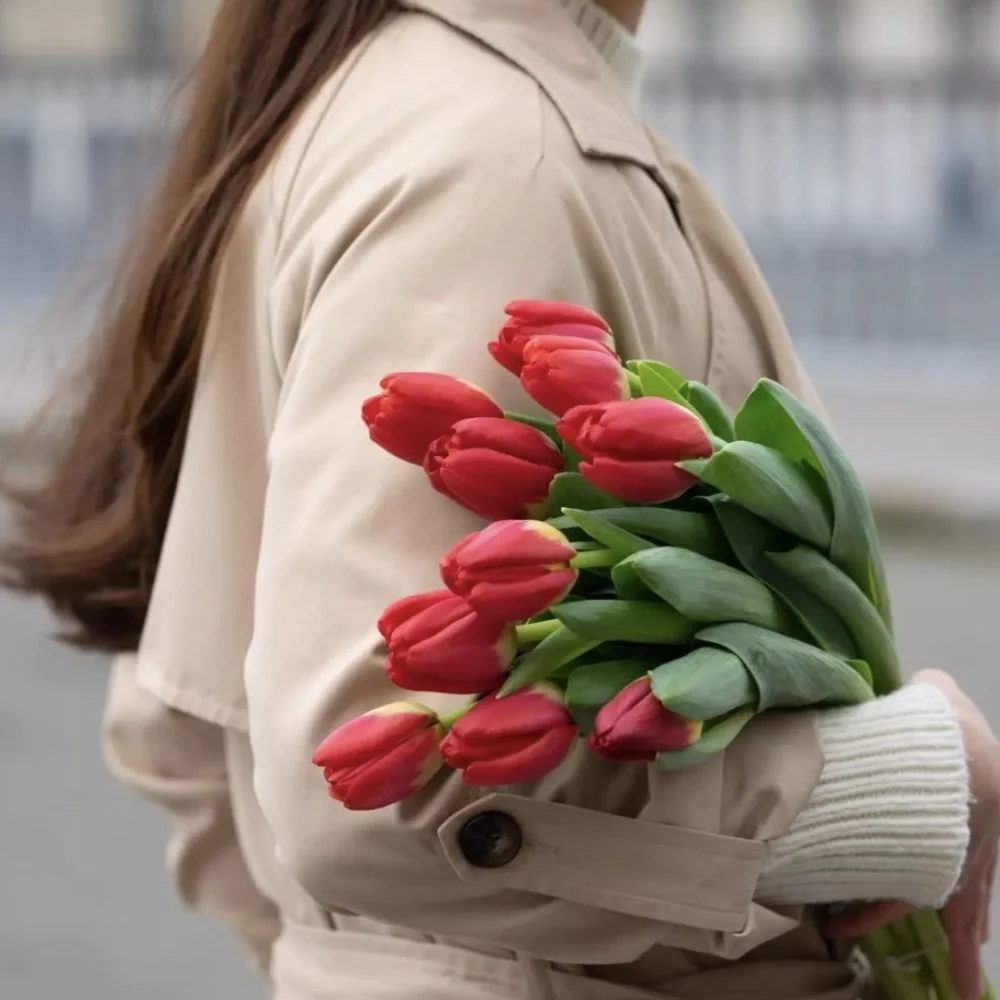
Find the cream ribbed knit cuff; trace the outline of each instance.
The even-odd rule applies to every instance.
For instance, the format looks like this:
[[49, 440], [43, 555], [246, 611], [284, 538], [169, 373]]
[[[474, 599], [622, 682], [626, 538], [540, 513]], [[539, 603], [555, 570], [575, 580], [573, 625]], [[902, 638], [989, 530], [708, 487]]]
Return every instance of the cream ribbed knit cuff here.
[[940, 906], [955, 889], [968, 846], [969, 782], [962, 735], [956, 717], [942, 694], [931, 686], [915, 685], [862, 706], [819, 713], [818, 724], [826, 760], [821, 778], [806, 806], [786, 833], [770, 843], [757, 893], [761, 901], [777, 904], [827, 903], [866, 900], [899, 900], [923, 907]]

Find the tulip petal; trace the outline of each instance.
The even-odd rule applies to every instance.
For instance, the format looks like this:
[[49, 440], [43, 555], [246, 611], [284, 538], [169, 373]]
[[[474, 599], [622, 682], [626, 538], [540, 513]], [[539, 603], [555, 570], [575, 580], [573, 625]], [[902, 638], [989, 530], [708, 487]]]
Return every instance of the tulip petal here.
[[393, 658], [386, 663], [386, 675], [393, 684], [403, 690], [423, 694], [429, 693], [463, 695], [478, 695], [493, 688], [504, 680], [507, 675], [500, 667], [498, 657], [491, 661], [480, 660], [476, 663], [466, 659], [461, 669], [451, 673], [441, 669], [430, 669], [422, 671], [411, 663], [400, 664]]
[[434, 486], [473, 512], [492, 521], [524, 517], [528, 508], [546, 499], [555, 471], [549, 466], [538, 465], [518, 458], [490, 453], [467, 451], [455, 456], [439, 469], [437, 482], [432, 476]]
[[454, 769], [461, 770], [480, 760], [492, 760], [520, 753], [534, 744], [539, 739], [539, 733], [533, 732], [526, 735], [499, 735], [495, 739], [475, 741], [464, 739], [453, 732], [446, 735], [441, 745], [442, 753], [447, 764]]
[[[538, 337], [533, 339], [524, 350], [525, 365], [521, 373], [522, 386], [535, 402], [558, 416], [579, 405], [626, 400], [630, 394], [628, 375], [611, 352], [597, 344], [582, 342], [573, 347], [551, 344], [567, 338]], [[549, 349], [545, 349], [545, 342], [549, 342]]]
[[330, 787], [331, 795], [351, 810], [373, 810], [399, 802], [415, 791], [439, 770], [443, 763], [437, 745], [437, 737], [431, 729], [350, 773], [332, 780]]
[[503, 412], [493, 399], [482, 390], [450, 376], [434, 373], [398, 373], [384, 377], [381, 382], [382, 394], [365, 401], [362, 406], [362, 416], [372, 440], [386, 451], [408, 462], [421, 465], [428, 448], [436, 439], [447, 433], [456, 422], [471, 417], [503, 417]]
[[461, 540], [444, 559], [458, 564], [466, 571], [477, 571], [507, 567], [546, 565], [566, 563], [576, 555], [575, 550], [562, 533], [543, 522], [510, 520], [496, 523]]
[[458, 721], [442, 742], [441, 751], [446, 761], [453, 767], [463, 770], [463, 777], [470, 784], [504, 784], [535, 779], [555, 767], [567, 753], [577, 734], [577, 728], [559, 690], [549, 684], [539, 684], [501, 701], [492, 695], [478, 703]]
[[507, 668], [516, 654], [516, 640], [512, 628], [501, 621], [484, 618], [462, 599], [447, 592], [447, 599], [439, 601], [396, 628], [390, 641], [386, 673], [397, 686], [410, 691], [464, 694], [476, 694], [495, 689], [506, 677]]
[[614, 353], [605, 346], [603, 342], [587, 337], [578, 337], [572, 329], [563, 332], [566, 328], [546, 329], [544, 333], [531, 337], [524, 349], [524, 359], [527, 364], [562, 355], [562, 361], [567, 364], [573, 360], [572, 356], [574, 352], [581, 352], [580, 363], [585, 363], [583, 355], [594, 355], [606, 365], [608, 360], [614, 358]]
[[614, 350], [614, 340], [605, 322], [590, 310], [564, 303], [522, 301], [509, 304], [507, 311], [509, 318], [494, 342], [488, 346], [493, 359], [515, 375], [520, 375], [524, 364], [523, 352], [529, 341], [535, 336], [551, 334], [602, 345], [610, 350]]
[[553, 727], [566, 724], [571, 719], [561, 696], [555, 688], [544, 684], [538, 684], [503, 699], [491, 697], [477, 704], [457, 722], [450, 734], [468, 744], [489, 743], [503, 738], [529, 736]]
[[695, 743], [702, 732], [702, 723], [687, 719], [667, 709], [652, 695], [650, 677], [644, 677], [629, 685], [598, 712], [593, 730], [588, 742], [592, 749], [601, 755], [620, 762], [641, 762], [654, 760], [658, 753], [683, 750]]
[[437, 440], [427, 452], [424, 467], [435, 489], [483, 517], [498, 520], [524, 517], [527, 510], [545, 499], [553, 477], [565, 467], [561, 453], [552, 440], [538, 429], [512, 420], [489, 418], [477, 418], [458, 422], [449, 434]]
[[539, 739], [514, 754], [500, 759], [477, 761], [468, 765], [462, 772], [463, 781], [467, 784], [478, 787], [493, 787], [537, 780], [560, 765], [569, 753], [577, 738], [578, 732], [575, 726], [564, 726], [547, 732]]
[[696, 477], [681, 469], [672, 461], [624, 461], [607, 457], [599, 457], [580, 464], [581, 474], [594, 485], [626, 501], [637, 503], [658, 503], [673, 499], [681, 495], [697, 483]]
[[521, 458], [527, 461], [550, 465], [554, 468], [561, 469], [563, 464], [559, 450], [549, 436], [535, 428], [511, 419], [473, 418], [460, 421], [455, 424], [449, 437], [453, 446], [463, 449], [486, 449]]
[[464, 598], [487, 617], [509, 621], [520, 621], [539, 613], [566, 595], [576, 582], [577, 572], [567, 565], [576, 553], [562, 533], [543, 522], [527, 521], [502, 521], [462, 540], [446, 554], [441, 563], [442, 578], [452, 592]]
[[[470, 616], [474, 618], [478, 617], [472, 608], [463, 599], [446, 590], [447, 597], [429, 605], [398, 626], [394, 632], [390, 648], [396, 650], [414, 645], [427, 637], [436, 635], [448, 627], [467, 620]], [[493, 625], [494, 630], [499, 631], [500, 625]]]
[[573, 323], [598, 327], [608, 330], [608, 324], [600, 315], [591, 309], [568, 302], [529, 299], [510, 301], [504, 311], [509, 317], [523, 324], [552, 325], [559, 323]]
[[[542, 575], [528, 575], [516, 570], [503, 570], [497, 572], [492, 580], [473, 585], [466, 595], [469, 602], [484, 613], [501, 618], [505, 621], [522, 621], [542, 612], [563, 599], [572, 589], [578, 578], [578, 571], [571, 569], [550, 571]], [[501, 574], [505, 574], [507, 578], [501, 580]]]
[[313, 763], [320, 767], [340, 769], [356, 767], [398, 745], [417, 733], [433, 729], [437, 721], [436, 714], [430, 709], [410, 703], [396, 703], [365, 714], [337, 728], [318, 747], [313, 757]]
[[648, 397], [630, 401], [627, 406], [607, 407], [594, 432], [615, 442], [617, 454], [649, 458], [673, 457], [678, 459], [710, 457], [713, 452], [710, 440], [701, 421], [686, 408], [666, 400]]
[[495, 361], [512, 374], [519, 376], [523, 364], [519, 350], [500, 339], [488, 344], [488, 351]]
[[411, 595], [391, 604], [383, 613], [378, 622], [378, 628], [381, 635], [388, 641], [395, 630], [417, 615], [441, 602], [454, 600], [454, 595], [445, 588], [434, 592]]
[[429, 640], [398, 656], [390, 657], [386, 668], [388, 676], [397, 686], [409, 691], [474, 695], [493, 690], [506, 679], [510, 659], [504, 659], [496, 645], [470, 641], [441, 644]]

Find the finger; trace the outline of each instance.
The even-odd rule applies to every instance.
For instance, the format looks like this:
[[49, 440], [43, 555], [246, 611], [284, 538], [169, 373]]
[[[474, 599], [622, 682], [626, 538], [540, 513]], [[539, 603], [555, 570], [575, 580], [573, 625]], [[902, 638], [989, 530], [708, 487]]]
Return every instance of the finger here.
[[896, 901], [881, 901], [876, 903], [862, 904], [848, 909], [832, 916], [826, 925], [825, 932], [831, 939], [849, 939], [860, 938], [874, 930], [895, 922], [914, 910], [909, 904]]
[[943, 671], [935, 669], [924, 669], [912, 675], [909, 680], [909, 684], [930, 684], [951, 691], [956, 692], [960, 690], [957, 682], [951, 675]]
[[992, 904], [998, 861], [998, 851], [994, 849], [987, 876], [984, 906], [983, 934], [982, 942], [986, 943], [992, 937]]
[[964, 1000], [979, 1000], [981, 987], [980, 945], [973, 935], [965, 933], [951, 940], [951, 962], [955, 988]]
[[978, 1000], [981, 986], [980, 943], [981, 923], [980, 893], [967, 892], [954, 900], [945, 907], [942, 915], [949, 943], [950, 958], [956, 988], [963, 1000]]

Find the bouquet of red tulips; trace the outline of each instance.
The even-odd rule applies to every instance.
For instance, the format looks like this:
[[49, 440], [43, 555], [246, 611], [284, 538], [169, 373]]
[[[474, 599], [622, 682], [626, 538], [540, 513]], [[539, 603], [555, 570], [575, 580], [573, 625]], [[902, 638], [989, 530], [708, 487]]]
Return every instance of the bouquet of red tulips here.
[[[625, 764], [652, 762], [663, 771], [692, 767], [725, 749], [756, 714], [770, 709], [857, 704], [901, 685], [886, 584], [872, 512], [855, 472], [821, 421], [781, 386], [763, 379], [732, 418], [711, 390], [649, 359], [621, 363], [608, 324], [592, 311], [564, 303], [514, 302], [490, 353], [556, 421], [504, 412], [486, 393], [447, 374], [389, 374], [362, 410], [372, 440], [400, 459], [422, 466], [432, 488], [493, 523], [456, 544], [440, 561], [442, 590], [402, 598], [385, 610], [378, 624], [387, 649], [386, 674], [400, 690], [471, 696], [468, 704], [445, 718], [415, 700], [388, 705], [337, 728], [315, 752], [333, 797], [353, 809], [375, 809], [400, 801], [447, 767], [473, 786], [491, 787], [535, 780], [560, 765], [580, 739], [594, 753]], [[887, 993], [900, 1000], [955, 998], [937, 914], [924, 912], [870, 938], [865, 944]], [[887, 959], [903, 955], [911, 961], [893, 970]]]

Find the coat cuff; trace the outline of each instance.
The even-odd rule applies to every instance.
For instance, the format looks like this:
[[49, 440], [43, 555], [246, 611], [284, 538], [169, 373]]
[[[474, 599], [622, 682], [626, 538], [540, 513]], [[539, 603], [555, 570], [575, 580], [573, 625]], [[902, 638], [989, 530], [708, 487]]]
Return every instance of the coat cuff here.
[[757, 892], [758, 899], [771, 904], [816, 904], [870, 900], [899, 900], [921, 907], [939, 907], [955, 889], [964, 862], [969, 840], [969, 779], [962, 734], [956, 717], [943, 694], [929, 685], [914, 685], [865, 705], [819, 713], [817, 721], [826, 764], [810, 799], [787, 832], [770, 842]]

